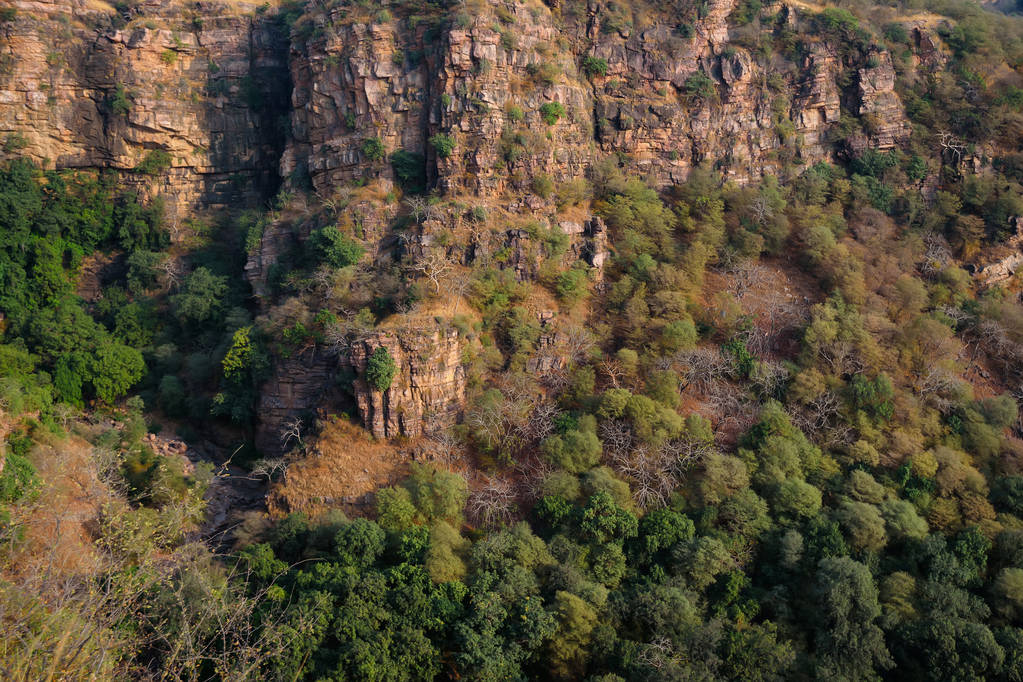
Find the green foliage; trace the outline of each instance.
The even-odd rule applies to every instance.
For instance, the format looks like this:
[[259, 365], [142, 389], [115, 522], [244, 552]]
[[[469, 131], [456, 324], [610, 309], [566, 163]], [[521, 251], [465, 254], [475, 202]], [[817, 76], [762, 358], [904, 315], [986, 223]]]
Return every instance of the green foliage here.
[[131, 96], [122, 84], [117, 84], [114, 91], [108, 95], [108, 105], [112, 113], [116, 116], [126, 116], [131, 110], [133, 102]]
[[386, 153], [383, 142], [377, 137], [363, 139], [361, 148], [363, 155], [366, 159], [372, 162], [380, 161], [385, 157]]
[[148, 175], [160, 175], [170, 168], [172, 162], [172, 158], [170, 154], [164, 150], [160, 149], [155, 149], [148, 152], [140, 163], [135, 168], [136, 172]]
[[359, 242], [343, 234], [334, 226], [326, 226], [316, 231], [311, 235], [308, 243], [312, 253], [318, 260], [336, 268], [347, 267], [358, 263], [364, 254], [364, 249]]
[[438, 133], [430, 137], [429, 142], [440, 158], [448, 158], [453, 152], [455, 148], [455, 141], [453, 137], [442, 133]]
[[11, 451], [6, 453], [3, 468], [0, 472], [0, 524], [3, 520], [2, 513], [2, 506], [18, 502], [33, 492], [39, 486], [41, 482], [35, 469], [25, 455], [18, 452], [17, 441], [15, 436], [13, 444], [9, 438], [8, 443]]
[[715, 82], [706, 74], [701, 71], [697, 71], [690, 75], [685, 81], [683, 85], [683, 91], [690, 97], [704, 101], [716, 100], [717, 96], [717, 92]]
[[397, 370], [396, 362], [387, 349], [381, 346], [375, 349], [367, 360], [366, 375], [366, 381], [374, 390], [385, 391], [389, 389]]
[[425, 159], [422, 155], [402, 150], [396, 150], [390, 157], [395, 176], [399, 183], [406, 192], [416, 194], [426, 192], [426, 172]]
[[182, 322], [198, 325], [217, 320], [223, 311], [224, 301], [228, 288], [226, 277], [214, 275], [208, 268], [202, 266], [195, 269], [185, 280], [180, 292], [170, 298], [176, 314]]
[[543, 443], [541, 449], [544, 455], [552, 465], [573, 473], [580, 473], [594, 467], [598, 463], [601, 452], [601, 444], [595, 432], [596, 424], [592, 417], [588, 417], [579, 423], [579, 428], [568, 430], [562, 434], [549, 437]]
[[608, 63], [606, 59], [587, 55], [582, 59], [582, 67], [584, 72], [590, 76], [606, 76], [608, 69]]
[[547, 125], [554, 125], [558, 120], [566, 115], [566, 111], [563, 105], [559, 102], [547, 102], [540, 106], [540, 113], [542, 118]]

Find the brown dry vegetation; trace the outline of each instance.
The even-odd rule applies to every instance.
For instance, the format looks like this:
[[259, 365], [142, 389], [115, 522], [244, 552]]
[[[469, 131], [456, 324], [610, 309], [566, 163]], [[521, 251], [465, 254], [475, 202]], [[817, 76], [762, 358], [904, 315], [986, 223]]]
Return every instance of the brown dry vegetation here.
[[[19, 507], [18, 512], [24, 522], [24, 542], [20, 544], [13, 561], [8, 562], [8, 567], [22, 576], [45, 571], [51, 574], [72, 575], [87, 573], [95, 569], [100, 560], [95, 551], [93, 526], [103, 505], [117, 501], [117, 495], [101, 478], [93, 448], [88, 442], [76, 436], [61, 439], [51, 436], [32, 450], [30, 457], [42, 484], [34, 504]], [[14, 579], [20, 576], [8, 575]]]
[[328, 421], [307, 454], [301, 459], [290, 464], [285, 477], [271, 489], [267, 501], [268, 509], [272, 517], [281, 517], [292, 511], [304, 511], [314, 515], [332, 508], [343, 507], [349, 510], [361, 504], [367, 495], [382, 486], [395, 482], [407, 473], [408, 457], [406, 450], [391, 443], [375, 440], [364, 430], [343, 418]]

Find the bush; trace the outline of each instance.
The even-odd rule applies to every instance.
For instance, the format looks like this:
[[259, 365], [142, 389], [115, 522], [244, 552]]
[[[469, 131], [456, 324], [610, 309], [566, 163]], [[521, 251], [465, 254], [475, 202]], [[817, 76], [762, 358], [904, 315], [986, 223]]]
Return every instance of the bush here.
[[549, 198], [553, 192], [554, 188], [554, 182], [547, 174], [542, 174], [534, 177], [532, 183], [532, 188], [535, 194], [545, 199]]
[[555, 287], [555, 291], [559, 299], [569, 304], [576, 302], [586, 294], [587, 274], [583, 268], [574, 267], [558, 275]]
[[108, 99], [108, 103], [112, 113], [118, 116], [125, 116], [130, 112], [132, 105], [131, 99], [129, 94], [122, 84], [118, 84], [113, 93], [111, 93]]
[[608, 69], [608, 63], [606, 59], [589, 56], [585, 56], [582, 61], [582, 67], [584, 72], [590, 76], [606, 76]]
[[313, 233], [310, 240], [314, 251], [324, 262], [334, 267], [345, 267], [356, 264], [363, 257], [364, 249], [360, 243], [343, 234], [334, 226], [327, 226]]
[[161, 174], [171, 167], [172, 159], [170, 154], [164, 150], [160, 149], [154, 149], [147, 153], [143, 159], [135, 169], [136, 172], [148, 175], [157, 175]]
[[390, 157], [393, 170], [399, 184], [405, 192], [418, 194], [425, 192], [427, 180], [426, 176], [425, 159], [422, 155], [402, 150], [397, 150]]
[[566, 111], [563, 105], [558, 102], [549, 102], [544, 104], [540, 108], [540, 113], [544, 121], [548, 125], [553, 125], [561, 118], [565, 116]]
[[714, 81], [703, 72], [696, 72], [688, 77], [685, 82], [683, 88], [685, 92], [688, 96], [702, 100], [711, 100], [716, 98], [716, 89]]
[[385, 151], [383, 143], [378, 137], [372, 137], [364, 140], [361, 147], [363, 155], [370, 161], [375, 162], [383, 159], [385, 155]]
[[556, 63], [547, 62], [540, 64], [531, 64], [526, 67], [531, 76], [544, 85], [550, 86], [556, 82], [560, 73], [560, 69]]
[[390, 387], [397, 369], [396, 363], [386, 348], [382, 347], [378, 347], [371, 355], [367, 363], [366, 376], [367, 383], [376, 390], [382, 392], [388, 390]]
[[452, 137], [442, 133], [438, 133], [429, 138], [429, 142], [434, 148], [439, 157], [444, 158], [450, 157], [454, 150], [455, 146], [455, 141]]

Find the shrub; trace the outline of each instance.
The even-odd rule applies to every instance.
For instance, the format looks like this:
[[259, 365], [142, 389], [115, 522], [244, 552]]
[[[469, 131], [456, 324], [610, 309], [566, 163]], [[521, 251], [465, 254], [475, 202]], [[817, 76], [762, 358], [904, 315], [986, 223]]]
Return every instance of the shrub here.
[[543, 104], [540, 108], [540, 114], [547, 125], [553, 125], [561, 118], [565, 116], [566, 112], [564, 106], [558, 102], [550, 102]]
[[585, 56], [582, 61], [582, 67], [584, 72], [590, 76], [606, 76], [608, 69], [608, 63], [606, 59], [589, 56]]
[[522, 109], [518, 106], [513, 104], [507, 106], [506, 112], [510, 121], [515, 122], [521, 122], [524, 118], [524, 113]]
[[361, 147], [363, 155], [369, 160], [375, 162], [383, 159], [385, 155], [385, 151], [383, 143], [378, 137], [372, 137], [364, 140]]
[[535, 176], [532, 183], [532, 188], [535, 194], [545, 199], [550, 197], [554, 189], [554, 184], [552, 179], [548, 175], [543, 174]]
[[335, 226], [327, 226], [314, 233], [310, 240], [315, 253], [319, 254], [323, 261], [334, 267], [345, 267], [356, 264], [362, 257], [364, 253], [363, 247], [356, 241], [344, 235]]
[[397, 370], [396, 362], [385, 347], [378, 347], [371, 355], [367, 363], [366, 376], [367, 383], [373, 388], [379, 391], [385, 391], [390, 388], [394, 376]]
[[685, 82], [683, 87], [686, 94], [691, 97], [703, 100], [713, 100], [716, 96], [716, 88], [713, 80], [703, 72], [696, 72], [688, 77]]
[[163, 51], [160, 56], [160, 60], [166, 65], [170, 66], [176, 63], [178, 57], [177, 53], [173, 50], [168, 49]]
[[15, 132], [7, 135], [3, 148], [4, 152], [9, 153], [16, 152], [21, 150], [28, 146], [29, 142], [25, 136], [19, 133]]
[[587, 275], [586, 271], [582, 268], [574, 267], [558, 275], [555, 288], [558, 298], [570, 304], [578, 300], [586, 293]]
[[122, 116], [126, 115], [130, 112], [132, 104], [130, 95], [122, 84], [118, 84], [114, 92], [109, 95], [108, 101], [111, 111], [114, 115]]
[[423, 193], [426, 189], [426, 176], [425, 159], [422, 155], [402, 150], [398, 150], [391, 155], [390, 159], [397, 181], [404, 191], [411, 193]]
[[447, 158], [453, 153], [455, 146], [455, 140], [450, 136], [442, 133], [438, 133], [429, 138], [429, 142], [434, 148], [439, 157], [443, 158]]
[[527, 66], [527, 70], [533, 78], [543, 85], [553, 85], [557, 80], [560, 73], [560, 69], [556, 63], [545, 62], [541, 64], [531, 64]]
[[172, 158], [170, 154], [164, 150], [160, 149], [154, 149], [147, 153], [143, 159], [135, 169], [136, 172], [148, 175], [158, 175], [164, 172], [171, 166]]

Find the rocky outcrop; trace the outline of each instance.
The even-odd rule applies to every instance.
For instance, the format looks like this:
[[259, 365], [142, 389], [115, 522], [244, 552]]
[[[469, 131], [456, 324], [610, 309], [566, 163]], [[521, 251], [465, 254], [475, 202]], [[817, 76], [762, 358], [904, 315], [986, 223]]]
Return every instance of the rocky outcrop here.
[[867, 135], [861, 142], [861, 148], [890, 149], [909, 136], [910, 128], [901, 101], [895, 91], [896, 76], [889, 52], [883, 51], [871, 55], [867, 66], [858, 70], [858, 87], [859, 103], [857, 112], [865, 123]]
[[[255, 13], [256, 4], [204, 2], [191, 3], [188, 9], [175, 2], [144, 2], [125, 17], [92, 10], [92, 3], [61, 0], [15, 1], [16, 17], [2, 26], [3, 58], [0, 70], [0, 138], [9, 150], [56, 168], [118, 169], [146, 193], [164, 195], [170, 209], [225, 206], [262, 199], [275, 185], [283, 138], [278, 120], [290, 89], [287, 68], [287, 38], [273, 15]], [[151, 156], [153, 175], [135, 172], [155, 151], [166, 155]]]
[[1002, 244], [989, 249], [981, 254], [978, 261], [967, 266], [980, 286], [984, 288], [1007, 281], [1012, 278], [1023, 265], [1023, 217], [1012, 217], [1010, 223], [1014, 228], [1013, 234]]
[[259, 419], [255, 436], [255, 446], [265, 454], [277, 454], [298, 443], [285, 441], [286, 425], [294, 419], [302, 420], [303, 433], [312, 427], [312, 420], [320, 408], [329, 410], [338, 406], [344, 400], [337, 385], [338, 369], [338, 355], [313, 347], [284, 358], [279, 358], [275, 363], [273, 376], [261, 387], [256, 411]]
[[[463, 345], [456, 330], [431, 328], [378, 331], [354, 345], [346, 362], [355, 370], [356, 378], [352, 385], [363, 425], [378, 438], [387, 438], [399, 436], [412, 437], [455, 422], [465, 405], [466, 375], [461, 359]], [[382, 392], [366, 383], [366, 367], [372, 353], [379, 347], [385, 348], [394, 360], [397, 368], [390, 387]]]
[[[413, 154], [423, 174], [446, 193], [498, 196], [509, 190], [529, 190], [539, 177], [559, 182], [581, 176], [591, 164], [609, 154], [627, 155], [631, 163], [664, 185], [684, 180], [695, 165], [710, 160], [742, 183], [779, 170], [785, 161], [798, 158], [807, 163], [831, 159], [833, 149], [826, 133], [840, 118], [843, 101], [848, 100], [849, 112], [869, 121], [860, 144], [887, 149], [910, 132], [895, 89], [890, 55], [878, 51], [843, 91], [845, 64], [832, 46], [810, 42], [808, 55], [793, 69], [776, 71], [730, 40], [728, 18], [736, 0], [712, 0], [698, 16], [652, 16], [649, 27], [639, 31], [613, 24], [614, 10], [594, 1], [584, 14], [557, 16], [547, 7], [497, 2], [467, 22], [410, 28], [406, 17], [380, 23], [345, 22], [337, 10], [313, 16], [321, 35], [292, 50], [293, 138], [283, 158], [282, 175], [309, 172], [314, 188], [326, 192], [341, 182], [374, 177], [394, 179], [385, 155], [400, 149]], [[439, 155], [430, 140], [439, 135], [452, 144], [450, 155]], [[711, 78], [713, 92], [695, 88], [691, 79], [698, 73]], [[780, 14], [791, 27], [800, 24], [798, 11], [784, 7]], [[606, 63], [606, 67], [586, 69], [586, 63]], [[682, 19], [691, 30], [679, 30]]]
[[[273, 376], [261, 387], [257, 413], [260, 417], [254, 444], [265, 454], [279, 454], [296, 443], [286, 443], [282, 438], [295, 419], [302, 420], [303, 434], [312, 426], [318, 412], [340, 412], [355, 406], [363, 425], [377, 438], [414, 437], [457, 420], [465, 403], [466, 378], [461, 359], [463, 344], [455, 330], [434, 328], [420, 329], [405, 328], [374, 332], [354, 343], [346, 355], [340, 356], [315, 346], [276, 361]], [[390, 388], [381, 392], [367, 385], [365, 375], [369, 356], [379, 347], [385, 347], [397, 366]]]

